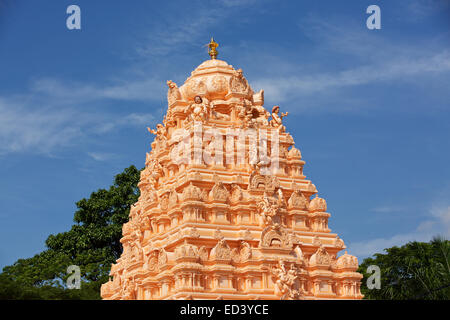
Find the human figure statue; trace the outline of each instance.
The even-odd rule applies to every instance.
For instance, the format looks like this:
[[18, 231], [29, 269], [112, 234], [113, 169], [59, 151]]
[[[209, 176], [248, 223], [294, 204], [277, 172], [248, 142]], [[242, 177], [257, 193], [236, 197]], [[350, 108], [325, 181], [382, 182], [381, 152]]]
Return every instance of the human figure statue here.
[[300, 247], [300, 246], [297, 245], [294, 250], [296, 256], [298, 260], [303, 260], [304, 258], [303, 253]]
[[134, 230], [132, 234], [131, 233], [132, 239], [132, 243], [134, 250], [135, 248], [134, 255], [134, 259], [137, 261], [141, 260], [143, 255], [143, 249], [141, 243], [143, 236], [143, 234], [141, 230], [139, 225], [136, 225]]
[[153, 134], [156, 135], [156, 142], [155, 149], [159, 150], [161, 149], [165, 149], [167, 145], [167, 139], [166, 135], [167, 133], [166, 129], [163, 125], [159, 123], [156, 127], [156, 130], [152, 129], [151, 130], [148, 126], [147, 129], [148, 131]]
[[213, 134], [209, 143], [205, 145], [204, 150], [204, 160], [207, 165], [211, 165], [209, 164], [215, 165], [216, 163], [215, 159], [216, 143], [215, 137]]
[[240, 256], [242, 260], [248, 259], [251, 255], [251, 249], [250, 245], [246, 242], [245, 241], [241, 241], [240, 244]]
[[174, 118], [172, 109], [168, 109], [167, 113], [163, 118], [163, 123], [165, 127], [174, 127], [176, 124], [176, 122]]
[[153, 134], [157, 136], [157, 138], [160, 138], [166, 135], [166, 130], [163, 125], [159, 123], [156, 127], [156, 130], [152, 129], [151, 130], [148, 126], [147, 129], [148, 131]]
[[274, 106], [272, 109], [272, 115], [271, 113], [272, 119], [269, 124], [273, 127], [278, 128], [279, 133], [280, 132], [284, 132], [285, 131], [285, 127], [282, 123], [282, 119], [289, 114], [287, 113], [289, 112], [279, 114], [280, 107], [278, 106]]
[[266, 192], [264, 192], [263, 200], [262, 202], [258, 204], [260, 211], [262, 219], [262, 224], [265, 225], [270, 225], [272, 222], [272, 217], [276, 215], [276, 206], [272, 205]]
[[204, 122], [206, 119], [208, 112], [207, 102], [203, 103], [203, 98], [198, 95], [194, 97], [194, 102], [190, 104], [190, 105], [185, 111], [185, 113], [189, 113], [189, 118], [193, 121], [199, 121]]
[[279, 260], [278, 268], [277, 266], [272, 269], [272, 273], [276, 279], [276, 286], [275, 291], [277, 295], [281, 296], [281, 300], [290, 299], [298, 299], [299, 291], [294, 288], [295, 281], [298, 277], [298, 273], [297, 269], [293, 263], [288, 271], [283, 261]]
[[127, 279], [125, 284], [122, 290], [122, 299], [125, 300], [132, 300], [136, 299], [136, 295], [137, 285], [134, 280], [134, 279], [129, 278], [131, 279]]
[[175, 102], [177, 100], [181, 100], [181, 94], [178, 87], [176, 83], [171, 80], [169, 80], [166, 82], [169, 88], [168, 90], [167, 97], [169, 105], [169, 106]]
[[277, 202], [277, 204], [279, 207], [283, 207], [285, 204], [285, 199], [282, 191], [280, 187], [277, 192], [278, 197]]
[[271, 115], [270, 112], [266, 111], [263, 111], [263, 115], [259, 116], [257, 119], [257, 123], [260, 125], [265, 126], [269, 126], [269, 119]]

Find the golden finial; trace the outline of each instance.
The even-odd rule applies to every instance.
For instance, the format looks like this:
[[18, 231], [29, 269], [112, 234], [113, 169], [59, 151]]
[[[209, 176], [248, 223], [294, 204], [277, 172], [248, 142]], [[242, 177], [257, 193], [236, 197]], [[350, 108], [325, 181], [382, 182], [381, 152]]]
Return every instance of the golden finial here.
[[208, 52], [211, 58], [212, 59], [216, 59], [218, 54], [218, 51], [215, 49], [220, 45], [214, 41], [213, 37], [212, 36], [210, 43], [208, 45], [209, 50]]

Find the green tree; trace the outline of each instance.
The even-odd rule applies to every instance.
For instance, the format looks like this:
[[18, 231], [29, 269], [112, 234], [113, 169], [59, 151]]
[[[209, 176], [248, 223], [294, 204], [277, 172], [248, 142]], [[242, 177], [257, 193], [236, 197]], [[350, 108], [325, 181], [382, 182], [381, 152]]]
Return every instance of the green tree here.
[[[74, 224], [69, 231], [49, 236], [46, 241], [46, 250], [29, 259], [20, 259], [10, 266], [4, 267], [3, 272], [0, 276], [0, 298], [5, 299], [100, 299], [100, 286], [108, 280], [111, 264], [119, 258], [122, 251], [120, 240], [122, 233], [122, 224], [128, 221], [129, 209], [132, 204], [136, 202], [139, 196], [139, 190], [137, 186], [140, 176], [140, 172], [135, 166], [131, 166], [115, 177], [114, 183], [108, 190], [102, 189], [92, 193], [89, 199], [82, 199], [76, 203], [78, 209], [74, 215]], [[65, 287], [66, 280], [70, 275], [66, 273], [68, 265], [76, 265], [80, 267], [82, 284], [80, 290], [70, 290]]]
[[[366, 299], [431, 299], [435, 300], [446, 299], [450, 299], [450, 241], [437, 237], [428, 243], [420, 242], [410, 242], [400, 247], [395, 246], [384, 250], [386, 254], [375, 253], [373, 258], [366, 258], [359, 267], [358, 271], [364, 275], [361, 286], [361, 290]], [[381, 289], [368, 289], [367, 284], [367, 280], [372, 274], [367, 273], [367, 268], [371, 265], [376, 265], [380, 268], [381, 274]]]

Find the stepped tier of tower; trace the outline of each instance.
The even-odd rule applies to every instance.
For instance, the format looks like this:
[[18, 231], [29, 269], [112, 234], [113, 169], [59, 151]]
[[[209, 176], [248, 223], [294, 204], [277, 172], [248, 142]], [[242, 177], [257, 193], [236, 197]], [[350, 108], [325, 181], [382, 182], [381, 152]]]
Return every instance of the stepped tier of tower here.
[[162, 124], [158, 124], [156, 130], [149, 130], [155, 137], [138, 185], [141, 193], [138, 202], [131, 207], [129, 221], [123, 225], [123, 254], [111, 268], [110, 280], [100, 288], [103, 299], [361, 299], [359, 287], [362, 275], [356, 272], [358, 265], [356, 257], [347, 254], [337, 257], [338, 253], [345, 248], [344, 242], [328, 228], [329, 215], [325, 199], [317, 197], [317, 189], [303, 174], [304, 161], [291, 136], [283, 125], [283, 114], [276, 105], [269, 111], [264, 108], [264, 91], [254, 92], [240, 70], [236, 70], [225, 62], [217, 59], [210, 59], [198, 66], [181, 87], [168, 80], [168, 109]]

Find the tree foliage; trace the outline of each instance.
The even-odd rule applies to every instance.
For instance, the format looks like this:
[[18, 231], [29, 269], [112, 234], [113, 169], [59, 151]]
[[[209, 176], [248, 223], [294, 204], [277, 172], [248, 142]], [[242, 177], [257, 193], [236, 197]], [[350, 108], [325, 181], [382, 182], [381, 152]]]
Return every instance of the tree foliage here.
[[[431, 299], [435, 300], [446, 299], [450, 299], [450, 241], [436, 237], [430, 243], [418, 242], [410, 242], [403, 246], [385, 249], [386, 254], [375, 253], [373, 258], [366, 258], [359, 267], [358, 271], [364, 275], [361, 286], [361, 290], [366, 299]], [[368, 289], [367, 284], [367, 280], [372, 274], [367, 273], [367, 268], [371, 265], [377, 265], [381, 271], [381, 289]]]
[[[122, 233], [122, 224], [128, 221], [129, 209], [132, 204], [136, 202], [139, 196], [139, 190], [137, 186], [140, 176], [140, 172], [135, 166], [131, 166], [115, 177], [114, 183], [108, 190], [102, 189], [92, 193], [88, 199], [83, 199], [77, 202], [77, 210], [74, 215], [74, 224], [69, 231], [49, 236], [46, 241], [46, 250], [29, 259], [20, 259], [10, 266], [5, 267], [0, 275], [0, 298], [7, 299], [100, 299], [100, 285], [107, 281], [111, 265], [120, 255], [122, 251], [120, 240]], [[66, 288], [65, 283], [69, 275], [66, 268], [71, 265], [76, 265], [80, 267], [82, 284], [80, 290], [70, 290]]]

